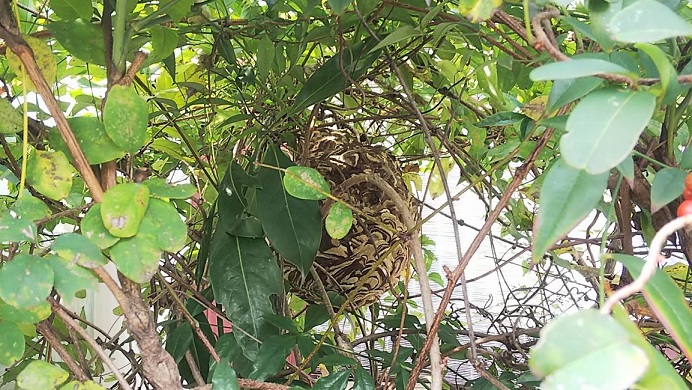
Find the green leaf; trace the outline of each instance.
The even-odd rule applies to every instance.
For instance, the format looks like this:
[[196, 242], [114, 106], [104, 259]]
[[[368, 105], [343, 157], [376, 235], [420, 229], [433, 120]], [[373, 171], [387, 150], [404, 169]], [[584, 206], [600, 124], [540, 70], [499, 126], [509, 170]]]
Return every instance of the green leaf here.
[[[261, 168], [258, 173], [258, 178], [263, 188], [256, 190], [257, 213], [263, 228], [272, 246], [305, 275], [307, 274], [317, 253], [322, 236], [321, 217], [318, 205], [316, 201], [298, 199], [289, 195], [285, 190], [282, 181], [283, 172], [270, 168]], [[272, 145], [267, 150], [263, 163], [270, 166], [285, 168], [294, 164], [276, 147]]]
[[314, 200], [319, 200], [326, 199], [330, 193], [330, 189], [329, 185], [319, 172], [314, 168], [299, 166], [289, 166], [286, 170], [283, 180], [284, 187], [289, 194], [299, 199]]
[[18, 254], [11, 261], [4, 264], [0, 271], [0, 298], [7, 303], [17, 308], [29, 308], [38, 305], [47, 298], [53, 288], [54, 276], [53, 270], [49, 263], [44, 259], [37, 256], [25, 254]]
[[324, 390], [345, 389], [350, 375], [350, 370], [344, 370], [335, 372], [325, 377], [318, 379], [313, 388], [315, 390]]
[[385, 47], [396, 43], [405, 40], [410, 39], [421, 34], [413, 26], [409, 25], [405, 25], [400, 28], [396, 29], [379, 42], [376, 46], [369, 51], [370, 54], [375, 51], [380, 50]]
[[169, 185], [164, 178], [151, 178], [142, 182], [142, 183], [148, 187], [150, 191], [150, 196], [171, 199], [187, 199], [194, 195], [197, 191], [196, 187], [191, 184], [187, 184]]
[[685, 177], [687, 172], [677, 168], [665, 168], [657, 172], [651, 185], [651, 212], [654, 213], [667, 204], [679, 197], [683, 193]]
[[276, 49], [273, 41], [265, 33], [260, 40], [257, 50], [257, 58], [256, 62], [257, 70], [257, 76], [260, 82], [264, 83], [267, 82], [267, 77], [273, 63]]
[[27, 180], [37, 191], [51, 199], [60, 200], [68, 196], [72, 187], [72, 169], [67, 158], [63, 152], [58, 151], [54, 152], [36, 150], [28, 157], [27, 168]]
[[274, 255], [267, 245], [264, 239], [252, 239], [228, 235], [224, 232], [217, 230], [212, 240], [209, 262], [209, 276], [216, 301], [222, 304], [229, 319], [246, 332], [233, 332], [246, 357], [253, 361], [256, 359], [259, 347], [252, 337], [264, 341], [270, 336], [276, 334], [276, 329], [264, 318], [273, 311], [270, 296], [282, 294], [282, 275]]
[[25, 348], [25, 344], [24, 335], [16, 324], [3, 319], [4, 321], [0, 322], [0, 365], [9, 367], [22, 358]]
[[350, 230], [353, 224], [353, 215], [352, 210], [342, 203], [336, 202], [331, 207], [325, 220], [325, 228], [330, 237], [338, 240], [345, 237]]
[[90, 380], [84, 382], [80, 382], [76, 380], [73, 380], [62, 386], [59, 390], [106, 390], [105, 388], [98, 384]]
[[21, 389], [30, 390], [53, 390], [59, 385], [67, 380], [69, 376], [68, 372], [57, 366], [41, 360], [35, 360], [30, 362], [25, 369], [17, 376], [17, 384]]
[[93, 10], [91, 0], [51, 0], [50, 7], [53, 12], [62, 19], [73, 21], [76, 19], [80, 18], [84, 20], [90, 20], [92, 16]]
[[103, 117], [106, 132], [116, 145], [130, 153], [134, 153], [146, 143], [147, 137], [148, 111], [146, 100], [139, 96], [132, 86], [114, 85], [108, 94], [104, 109]]
[[248, 214], [248, 200], [246, 199], [244, 186], [249, 186], [254, 187], [260, 185], [257, 181], [242, 170], [238, 164], [233, 162], [230, 168], [226, 173], [220, 184], [218, 199], [219, 221], [219, 227], [227, 233], [241, 237], [254, 238], [264, 237], [261, 222], [255, 216]]
[[88, 268], [95, 268], [107, 264], [108, 260], [103, 255], [97, 245], [81, 234], [73, 233], [67, 233], [59, 236], [54, 242], [51, 249], [56, 252], [59, 256], [68, 261]]
[[181, 219], [180, 215], [175, 208], [169, 203], [159, 199], [151, 198], [146, 211], [139, 228], [139, 235], [152, 236], [151, 241], [157, 244], [157, 248], [163, 251], [176, 252], [183, 248], [187, 242], [187, 226]]
[[[30, 47], [32, 51], [40, 72], [51, 86], [57, 76], [57, 70], [56, 61], [51, 48], [45, 41], [39, 38], [28, 35], [22, 35], [22, 37]], [[19, 80], [26, 80], [26, 89], [33, 91], [37, 90], [28, 74], [25, 74], [23, 65], [20, 59], [13, 51], [9, 50], [6, 54], [7, 63], [12, 71], [16, 73]]]
[[136, 183], [123, 183], [117, 185], [106, 191], [103, 197], [100, 210], [103, 223], [107, 230], [113, 235], [117, 237], [129, 237], [133, 236], [138, 232], [139, 226], [145, 214], [149, 201], [149, 190], [146, 186]]
[[517, 112], [503, 111], [486, 117], [474, 124], [475, 126], [482, 127], [486, 127], [505, 126], [520, 122], [523, 120], [529, 118], [525, 115]]
[[254, 369], [249, 378], [260, 381], [264, 381], [271, 376], [274, 375], [284, 366], [286, 358], [291, 352], [292, 348], [296, 345], [297, 340], [296, 335], [287, 334], [276, 335], [269, 338], [264, 341], [260, 348], [256, 358], [253, 364]]
[[684, 151], [681, 158], [679, 165], [680, 168], [686, 170], [692, 170], [692, 147], [686, 147]]
[[147, 63], [154, 63], [159, 62], [173, 53], [178, 44], [178, 35], [177, 31], [167, 27], [159, 26], [152, 26], [149, 30], [151, 37], [152, 51], [147, 59]]
[[119, 271], [130, 279], [138, 283], [145, 283], [149, 281], [157, 271], [162, 252], [158, 247], [158, 243], [154, 240], [146, 236], [137, 236], [130, 238], [121, 240], [110, 249], [111, 258]]
[[532, 350], [529, 362], [533, 374], [546, 379], [541, 387], [556, 389], [562, 386], [573, 386], [593, 388], [628, 388], [644, 373], [648, 365], [646, 354], [638, 347], [629, 342], [629, 334], [610, 316], [591, 309], [559, 317], [543, 328], [539, 342]]
[[598, 174], [609, 171], [625, 159], [631, 152], [645, 127], [649, 122], [656, 106], [655, 96], [647, 92], [626, 90], [604, 89], [590, 94], [579, 102], [569, 117], [567, 124], [567, 133], [561, 138], [560, 145], [562, 156], [568, 164], [575, 168], [583, 169], [592, 174]]
[[564, 79], [555, 81], [551, 89], [546, 108], [546, 112], [552, 112], [561, 107], [585, 96], [589, 93], [603, 84], [603, 80], [595, 77], [582, 77], [577, 79]]
[[591, 76], [610, 73], [621, 74], [630, 74], [629, 70], [611, 62], [605, 60], [593, 58], [580, 58], [567, 61], [556, 62], [543, 65], [531, 71], [530, 78], [534, 81], [559, 80], [574, 79], [587, 76]]
[[22, 132], [23, 128], [23, 114], [18, 110], [6, 99], [0, 99], [0, 133], [7, 134], [11, 134], [18, 133]]
[[238, 384], [237, 377], [235, 370], [231, 366], [229, 360], [223, 357], [215, 366], [214, 372], [212, 378], [212, 388], [216, 389], [233, 390], [241, 390]]
[[83, 236], [87, 238], [97, 245], [101, 249], [105, 249], [110, 247], [120, 240], [120, 238], [112, 235], [104, 225], [101, 215], [101, 204], [94, 204], [87, 212], [81, 221], [80, 228]]
[[[97, 117], [77, 117], [68, 119], [68, 121], [78, 143], [89, 163], [94, 165], [117, 159], [123, 157], [125, 154], [124, 150], [116, 145], [107, 135], [103, 124]], [[70, 153], [60, 133], [57, 129], [52, 129], [48, 136], [51, 147], [62, 152], [71, 159]]]
[[490, 19], [492, 17], [494, 10], [502, 5], [502, 0], [459, 0], [459, 13], [469, 19], [472, 23], [476, 23]]
[[[692, 310], [689, 306], [682, 291], [669, 276], [657, 268], [654, 274], [644, 287], [642, 291], [647, 302], [658, 318], [687, 357], [692, 356]], [[642, 259], [632, 256], [617, 254], [611, 254], [612, 258], [623, 264], [635, 279], [641, 274], [644, 263]]]
[[580, 170], [571, 167], [562, 159], [558, 159], [545, 176], [540, 192], [540, 199], [538, 215], [534, 224], [534, 237], [532, 261], [536, 263], [550, 247], [561, 237], [566, 234], [594, 208], [602, 198], [603, 193], [607, 184], [608, 172], [598, 175], [592, 175]]
[[652, 389], [687, 390], [688, 388], [684, 381], [672, 366], [670, 362], [650, 343], [646, 340], [641, 330], [632, 321], [629, 316], [621, 306], [616, 306], [613, 311], [613, 316], [622, 328], [628, 333], [630, 342], [644, 351], [649, 360], [649, 367], [645, 374], [639, 380], [634, 388], [643, 389]]
[[76, 293], [81, 290], [94, 291], [98, 288], [99, 281], [93, 273], [87, 269], [79, 265], [56, 256], [47, 256], [47, 259], [52, 267], [54, 272], [54, 282], [56, 290], [60, 293], [63, 298], [69, 301], [74, 298]]
[[658, 72], [658, 76], [660, 80], [663, 99], [662, 100], [662, 104], [669, 104], [677, 98], [681, 87], [677, 79], [678, 73], [671, 63], [666, 53], [658, 47], [651, 44], [639, 43], [634, 46], [646, 54], [655, 64]]
[[17, 308], [1, 300], [0, 301], [0, 317], [4, 321], [9, 321], [17, 323], [30, 324], [35, 324], [47, 318], [53, 313], [50, 305], [47, 301], [41, 301], [38, 305], [26, 308]]
[[611, 18], [609, 25], [609, 29], [614, 39], [623, 42], [631, 43], [644, 42], [653, 42], [675, 37], [680, 36], [692, 36], [692, 26], [683, 18], [661, 2], [653, 0], [640, 0], [623, 9]]
[[166, 14], [169, 15], [174, 22], [178, 22], [188, 14], [195, 0], [159, 0], [159, 9], [163, 9]]
[[345, 9], [351, 4], [353, 0], [328, 0], [328, 4], [332, 9], [335, 14], [342, 14]]
[[379, 56], [380, 51], [368, 52], [376, 43], [374, 39], [368, 39], [351, 47], [346, 48], [326, 62], [310, 76], [296, 97], [293, 106], [289, 111], [289, 115], [296, 113], [311, 105], [322, 101], [342, 91], [353, 81], [357, 81], [370, 67]]
[[51, 212], [44, 202], [30, 195], [30, 194], [26, 189], [23, 194], [12, 206], [10, 210], [16, 213], [17, 217], [21, 219], [32, 221], [38, 220], [50, 216]]
[[631, 344], [613, 344], [592, 352], [585, 356], [579, 358], [566, 367], [551, 374], [541, 384], [541, 388], [547, 390], [568, 388], [577, 383], [580, 388], [599, 389], [625, 389], [636, 383], [646, 370], [649, 363], [646, 354], [638, 347]]
[[193, 338], [192, 327], [188, 322], [184, 322], [170, 331], [166, 340], [166, 351], [168, 351], [177, 363], [180, 363], [193, 342]]
[[632, 187], [635, 175], [634, 170], [634, 162], [632, 157], [628, 155], [628, 157], [619, 164], [618, 163], [617, 169], [630, 184]]
[[352, 390], [370, 390], [375, 388], [375, 384], [372, 376], [364, 369], [359, 365], [355, 368], [354, 380], [354, 384]]
[[62, 46], [73, 56], [85, 62], [102, 66], [106, 66], [105, 55], [105, 47], [103, 31], [99, 25], [88, 22], [90, 18], [67, 21], [54, 21], [46, 25], [48, 29]]
[[11, 216], [9, 212], [6, 211], [0, 214], [0, 242], [8, 242], [31, 241], [36, 240], [37, 234], [37, 226], [31, 219], [18, 219]]
[[305, 317], [304, 330], [306, 332], [324, 323], [330, 319], [330, 316], [325, 305], [323, 304], [316, 304], [314, 305], [309, 305], [306, 311]]

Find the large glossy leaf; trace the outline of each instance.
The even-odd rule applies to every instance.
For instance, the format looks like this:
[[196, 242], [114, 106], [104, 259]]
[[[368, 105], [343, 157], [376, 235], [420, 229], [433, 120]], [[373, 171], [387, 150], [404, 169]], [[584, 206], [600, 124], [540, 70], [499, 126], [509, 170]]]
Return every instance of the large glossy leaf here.
[[530, 76], [532, 80], [537, 81], [571, 79], [608, 73], [625, 74], [630, 72], [621, 66], [605, 60], [593, 58], [581, 58], [568, 61], [556, 62], [543, 65], [531, 71]]
[[54, 276], [53, 270], [49, 263], [44, 259], [37, 256], [25, 254], [19, 254], [11, 261], [4, 264], [0, 271], [0, 298], [7, 303], [18, 308], [29, 308], [38, 305], [47, 298], [53, 288]]
[[688, 388], [685, 383], [666, 358], [650, 343], [645, 339], [642, 332], [632, 321], [629, 316], [621, 306], [616, 306], [613, 311], [613, 316], [623, 329], [628, 333], [630, 342], [643, 350], [649, 359], [649, 367], [645, 373], [636, 384], [636, 389], [649, 390], [665, 389], [674, 390], [687, 390]]
[[584, 171], [570, 167], [564, 160], [559, 159], [550, 169], [547, 173], [540, 191], [540, 199], [538, 215], [534, 223], [533, 262], [537, 262], [554, 242], [567, 233], [593, 209], [601, 198], [607, 184], [608, 173], [603, 173], [599, 175], [591, 175]]
[[48, 24], [47, 28], [64, 48], [73, 56], [85, 62], [105, 66], [105, 48], [103, 30], [98, 25], [88, 22], [89, 19], [78, 19], [69, 21], [54, 21]]
[[546, 112], [551, 112], [586, 95], [598, 87], [603, 84], [603, 80], [595, 77], [584, 77], [577, 79], [564, 79], [555, 81], [551, 89], [546, 108]]
[[275, 374], [284, 366], [286, 357], [290, 354], [292, 349], [296, 344], [297, 340], [295, 334], [285, 334], [273, 336], [264, 341], [260, 348], [254, 363], [254, 369], [250, 376], [251, 379], [263, 381]]
[[[77, 117], [68, 119], [68, 122], [85, 156], [90, 164], [98, 164], [117, 159], [124, 156], [125, 152], [122, 148], [118, 147], [107, 135], [103, 124], [97, 117]], [[49, 141], [52, 148], [62, 151], [67, 156], [71, 157], [70, 153], [60, 133], [57, 129], [52, 129], [49, 135]]]
[[[257, 213], [266, 234], [274, 248], [305, 275], [311, 266], [319, 247], [322, 232], [320, 211], [316, 201], [298, 199], [290, 195], [285, 190], [282, 182], [283, 172], [269, 168], [261, 168], [258, 174], [258, 178], [263, 188], [256, 190]], [[294, 164], [276, 147], [272, 145], [267, 150], [263, 164], [285, 168]]]
[[618, 41], [631, 43], [644, 42], [653, 42], [675, 37], [680, 36], [692, 36], [692, 26], [682, 17], [661, 2], [654, 0], [641, 0], [633, 3], [613, 16], [609, 24], [609, 29], [613, 37]]
[[562, 156], [569, 165], [579, 169], [583, 169], [592, 174], [599, 174], [608, 171], [616, 166], [629, 155], [638, 140], [641, 133], [649, 122], [656, 106], [655, 96], [647, 92], [639, 91], [608, 89], [603, 89], [590, 94], [580, 101], [571, 114], [567, 122], [567, 133], [561, 138], [560, 147]]
[[[658, 268], [655, 273], [642, 290], [648, 304], [684, 353], [687, 358], [692, 358], [692, 311], [681, 290], [671, 278]], [[613, 254], [613, 258], [625, 266], [635, 279], [641, 274], [644, 263], [642, 259], [632, 256]]]
[[212, 378], [212, 388], [216, 389], [233, 390], [240, 390], [240, 388], [237, 380], [237, 376], [235, 371], [231, 365], [228, 359], [223, 358], [215, 365], [214, 372]]
[[265, 341], [270, 336], [276, 334], [276, 329], [264, 318], [273, 311], [270, 299], [272, 295], [280, 295], [282, 291], [282, 276], [276, 258], [263, 239], [253, 239], [228, 235], [218, 229], [212, 240], [212, 246], [209, 261], [209, 275], [216, 301], [222, 304], [229, 319], [245, 332], [233, 332], [245, 355], [251, 360], [255, 360], [260, 345], [250, 337]]
[[630, 342], [628, 333], [610, 316], [591, 309], [559, 317], [550, 323], [542, 330], [539, 342], [531, 351], [530, 363], [531, 371], [540, 378], [546, 378], [541, 387], [554, 389], [578, 385], [576, 387], [609, 389], [614, 388], [628, 388], [640, 378], [648, 366], [648, 359], [644, 351]]
[[219, 227], [226, 232], [230, 234], [242, 237], [255, 238], [263, 237], [264, 235], [261, 222], [253, 215], [248, 212], [249, 207], [249, 203], [246, 197], [247, 186], [254, 187], [258, 186], [259, 182], [254, 178], [250, 176], [237, 164], [233, 162], [220, 183], [218, 199], [219, 221]]
[[315, 384], [313, 388], [315, 390], [326, 390], [341, 389], [345, 389], [350, 375], [350, 370], [344, 370], [332, 373], [325, 377], [320, 378]]
[[91, 0], [51, 0], [50, 7], [61, 19], [69, 20], [74, 23], [74, 19], [80, 18], [86, 20], [90, 20], [93, 12]]
[[330, 59], [314, 72], [301, 89], [297, 96], [289, 114], [294, 114], [309, 106], [322, 101], [342, 91], [347, 87], [350, 80], [357, 81], [369, 68], [375, 60], [379, 57], [380, 51], [369, 52], [377, 42], [373, 39], [368, 39], [351, 47], [346, 48]]
[[684, 187], [684, 182], [687, 172], [677, 168], [665, 168], [656, 173], [651, 186], [651, 212], [654, 213], [662, 207], [677, 198], [683, 193]]

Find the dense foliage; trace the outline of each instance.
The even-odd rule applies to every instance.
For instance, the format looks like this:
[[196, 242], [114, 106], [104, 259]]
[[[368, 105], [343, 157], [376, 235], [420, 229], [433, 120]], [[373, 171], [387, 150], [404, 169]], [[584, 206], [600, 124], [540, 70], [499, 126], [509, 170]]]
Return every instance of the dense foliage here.
[[[0, 5], [0, 71], [0, 165], [4, 187], [0, 209], [0, 364], [6, 367], [1, 381], [24, 389], [177, 388], [341, 389], [351, 380], [355, 389], [412, 389], [418, 382], [435, 389], [446, 388], [686, 388], [691, 384], [692, 332], [689, 261], [692, 216], [674, 219], [692, 163], [689, 101], [692, 96], [692, 10], [685, 1], [628, 0], [544, 1], [300, 0], [273, 1], [189, 0], [1, 0]], [[343, 239], [365, 219], [382, 230], [372, 245], [386, 247], [375, 268], [387, 263], [386, 253], [407, 254], [395, 264], [402, 277], [374, 304], [357, 296], [376, 270], [364, 269], [346, 295], [320, 289], [312, 298], [291, 289], [321, 271], [314, 261], [322, 242]], [[332, 135], [345, 128], [367, 151], [384, 150], [391, 154], [338, 183], [307, 166], [310, 134]], [[388, 194], [398, 230], [373, 217], [338, 187], [367, 183]], [[459, 263], [441, 273], [431, 240], [420, 233], [437, 214], [447, 215], [455, 235], [451, 243]], [[484, 207], [485, 223], [462, 245], [463, 209], [451, 201], [472, 192]], [[493, 306], [475, 304], [469, 291], [492, 278], [504, 281]], [[409, 197], [395, 182], [372, 178], [378, 168], [399, 176], [417, 199], [415, 213], [409, 213]], [[506, 282], [506, 271], [517, 266], [535, 282], [519, 285]], [[490, 272], [469, 277], [468, 264], [492, 261]], [[474, 256], [484, 240], [493, 248], [493, 259]], [[95, 311], [112, 311], [115, 324], [97, 322]], [[435, 197], [447, 200], [441, 207], [429, 206]], [[669, 265], [658, 269], [662, 251]], [[459, 171], [459, 184], [447, 179]]]

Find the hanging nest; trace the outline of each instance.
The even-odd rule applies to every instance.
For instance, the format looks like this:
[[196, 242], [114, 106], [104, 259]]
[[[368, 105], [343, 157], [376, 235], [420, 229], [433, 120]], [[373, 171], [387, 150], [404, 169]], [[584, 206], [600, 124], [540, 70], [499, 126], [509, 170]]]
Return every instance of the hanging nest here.
[[[408, 266], [410, 257], [407, 229], [401, 214], [394, 201], [385, 195], [382, 189], [375, 185], [364, 181], [346, 188], [342, 184], [349, 179], [363, 174], [379, 176], [397, 192], [412, 215], [416, 219], [417, 209], [403, 179], [401, 166], [384, 148], [363, 143], [351, 129], [325, 129], [308, 131], [308, 140], [303, 139], [303, 150], [299, 152], [297, 162], [316, 169], [330, 184], [334, 196], [345, 201], [363, 214], [354, 213], [354, 223], [347, 236], [338, 240], [331, 238], [324, 229], [319, 251], [313, 265], [327, 292], [335, 292], [345, 297], [355, 293], [349, 304], [351, 308], [368, 305], [378, 300], [381, 295], [396, 284], [404, 268]], [[322, 302], [318, 287], [311, 275], [302, 276], [299, 270], [290, 265], [286, 265], [284, 272], [292, 292], [309, 301]], [[321, 201], [322, 216], [326, 215], [331, 200]]]

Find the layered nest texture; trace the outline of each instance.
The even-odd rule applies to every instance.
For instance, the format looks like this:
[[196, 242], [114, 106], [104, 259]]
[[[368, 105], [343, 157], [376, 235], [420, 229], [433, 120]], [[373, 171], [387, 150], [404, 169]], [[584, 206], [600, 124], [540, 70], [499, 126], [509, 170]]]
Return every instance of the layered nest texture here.
[[[310, 131], [298, 162], [316, 169], [329, 183], [333, 194], [362, 212], [354, 214], [354, 223], [347, 236], [338, 240], [332, 238], [323, 230], [320, 248], [314, 263], [314, 267], [327, 292], [335, 292], [345, 297], [352, 296], [348, 306], [355, 308], [371, 304], [397, 283], [404, 268], [408, 266], [410, 258], [409, 241], [413, 237], [409, 233], [397, 203], [385, 194], [382, 189], [364, 178], [378, 176], [398, 193], [409, 213], [416, 219], [417, 211], [413, 199], [403, 179], [401, 166], [384, 147], [370, 145], [360, 141], [359, 137], [352, 130], [328, 128]], [[297, 269], [289, 265], [285, 269], [286, 278], [292, 291], [308, 301], [322, 302], [318, 287], [311, 275], [303, 277]], [[322, 216], [326, 215], [331, 200], [321, 202]]]

